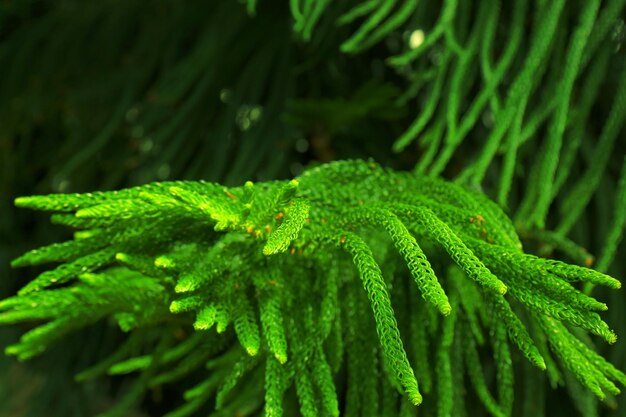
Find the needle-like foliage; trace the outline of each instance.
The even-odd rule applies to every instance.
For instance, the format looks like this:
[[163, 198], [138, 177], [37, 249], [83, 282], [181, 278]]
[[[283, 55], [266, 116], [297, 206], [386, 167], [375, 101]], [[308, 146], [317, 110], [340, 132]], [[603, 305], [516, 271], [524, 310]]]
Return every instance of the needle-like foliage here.
[[[550, 406], [567, 401], [585, 417], [626, 412], [617, 395], [626, 365], [621, 343], [610, 345], [623, 333], [624, 297], [613, 277], [624, 277], [622, 238], [626, 221], [626, 170], [623, 141], [626, 117], [625, 0], [480, 0], [428, 2], [412, 0], [241, 0], [237, 1], [173, 0], [23, 0], [0, 3], [0, 193], [0, 264], [1, 286], [0, 317], [7, 352], [24, 360], [48, 351], [41, 359], [26, 364], [0, 360], [0, 415], [93, 415], [115, 400], [107, 415], [130, 416], [133, 409], [156, 415], [385, 416], [571, 415], [571, 408]], [[52, 211], [52, 223], [73, 228], [74, 239], [29, 252], [12, 263], [29, 270], [3, 272], [11, 259], [39, 242], [59, 241], [64, 230], [49, 229], [9, 205], [18, 195], [121, 189], [117, 191], [19, 198], [17, 204]], [[302, 170], [317, 163], [374, 156], [382, 166], [414, 172], [397, 172], [354, 160]], [[77, 378], [81, 381], [104, 374], [114, 375], [76, 387], [68, 376], [91, 363]], [[45, 377], [19, 381], [42, 364]], [[127, 188], [170, 178], [211, 182], [163, 182]]]
[[[464, 395], [453, 379], [466, 374], [485, 409], [494, 416], [511, 416], [515, 381], [510, 357], [518, 351], [537, 367], [557, 376], [564, 367], [600, 399], [620, 392], [615, 383], [626, 384], [626, 377], [569, 330], [578, 328], [614, 344], [616, 336], [598, 314], [608, 307], [573, 286], [578, 281], [619, 288], [620, 282], [595, 270], [525, 254], [512, 225], [502, 211], [480, 194], [440, 179], [384, 169], [374, 163], [355, 160], [336, 162], [309, 169], [297, 179], [228, 187], [206, 182], [163, 182], [110, 192], [21, 197], [16, 200], [17, 206], [53, 212], [54, 219], [77, 229], [74, 240], [33, 250], [13, 261], [14, 266], [61, 263], [28, 283], [17, 296], [0, 301], [0, 322], [44, 320], [6, 351], [24, 359], [40, 353], [66, 332], [112, 316], [132, 340], [154, 326], [180, 331], [186, 336], [174, 341], [165, 330], [137, 357], [121, 348], [118, 356], [84, 375], [140, 373], [127, 405], [131, 405], [149, 387], [173, 382], [204, 366], [214, 371], [186, 394], [187, 404], [167, 415], [188, 415], [213, 397], [218, 414], [243, 407], [264, 407], [266, 416], [282, 415], [283, 397], [294, 385], [302, 416], [339, 415], [338, 372], [347, 372], [347, 415], [367, 415], [389, 409], [392, 414], [401, 412], [388, 401], [403, 398], [418, 406], [424, 399], [417, 382], [422, 380], [425, 394], [435, 388], [437, 415], [452, 415], [458, 396]], [[492, 394], [478, 355], [488, 335], [496, 363], [497, 392]], [[384, 386], [385, 398], [369, 396]], [[121, 404], [106, 415], [124, 413]], [[434, 358], [434, 373], [424, 365]], [[378, 341], [369, 337], [375, 328]], [[252, 398], [241, 394], [249, 388]]]

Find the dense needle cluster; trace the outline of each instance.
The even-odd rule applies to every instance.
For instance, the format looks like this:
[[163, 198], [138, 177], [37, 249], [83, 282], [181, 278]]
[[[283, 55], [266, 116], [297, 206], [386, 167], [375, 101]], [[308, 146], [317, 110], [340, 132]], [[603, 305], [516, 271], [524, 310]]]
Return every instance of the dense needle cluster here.
[[[591, 269], [526, 254], [508, 216], [483, 195], [435, 178], [384, 169], [370, 161], [339, 161], [309, 169], [296, 179], [228, 187], [201, 181], [162, 182], [111, 192], [23, 197], [16, 199], [17, 206], [53, 212], [52, 222], [77, 229], [73, 240], [30, 251], [13, 262], [14, 266], [60, 263], [24, 286], [17, 296], [0, 301], [0, 324], [36, 320], [41, 322], [6, 351], [24, 360], [38, 354], [68, 332], [110, 316], [129, 337], [111, 357], [78, 375], [81, 380], [103, 374], [139, 373], [133, 389], [108, 415], [120, 415], [148, 389], [198, 373], [200, 382], [185, 393], [186, 404], [166, 415], [183, 416], [209, 405], [219, 415], [264, 411], [266, 416], [281, 416], [284, 402], [297, 398], [302, 416], [413, 415], [424, 393], [437, 393], [421, 407], [431, 407], [440, 417], [463, 414], [467, 397], [478, 398], [492, 416], [511, 416], [514, 398], [513, 362], [518, 351], [536, 367], [546, 370], [553, 383], [563, 382], [563, 372], [571, 372], [600, 399], [620, 393], [614, 382], [626, 385], [626, 376], [596, 353], [583, 330], [612, 343], [617, 339], [598, 313], [608, 307], [577, 289], [577, 281], [619, 288], [619, 281]], [[483, 370], [480, 357], [488, 351], [495, 358], [497, 389]], [[464, 392], [464, 379], [475, 392]]]

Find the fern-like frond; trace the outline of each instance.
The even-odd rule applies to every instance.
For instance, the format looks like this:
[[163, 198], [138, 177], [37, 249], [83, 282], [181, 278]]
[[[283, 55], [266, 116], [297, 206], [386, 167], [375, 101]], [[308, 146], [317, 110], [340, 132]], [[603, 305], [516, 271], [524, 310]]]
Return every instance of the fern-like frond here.
[[[467, 375], [481, 404], [494, 416], [511, 416], [514, 400], [512, 358], [518, 349], [534, 366], [547, 370], [552, 380], [561, 380], [551, 354], [599, 399], [619, 391], [614, 381], [624, 385], [626, 377], [568, 330], [568, 326], [600, 336], [612, 344], [616, 336], [598, 314], [608, 307], [577, 289], [578, 281], [619, 289], [620, 281], [592, 269], [525, 254], [514, 227], [504, 213], [483, 195], [438, 179], [384, 169], [372, 162], [342, 161], [307, 169], [298, 179], [229, 187], [203, 182], [156, 183], [114, 192], [24, 197], [15, 201], [19, 206], [52, 211], [58, 222], [82, 230], [74, 240], [32, 251], [14, 261], [14, 267], [61, 261], [59, 266], [38, 276], [16, 296], [0, 302], [0, 323], [44, 320], [7, 351], [24, 359], [40, 353], [65, 333], [111, 315], [130, 336], [156, 325], [163, 329], [153, 342], [133, 350], [126, 347], [82, 375], [138, 373], [137, 388], [124, 404], [136, 402], [145, 389], [178, 380], [205, 367], [213, 371], [186, 392], [187, 403], [169, 415], [189, 415], [213, 398], [221, 416], [237, 409], [258, 409], [263, 398], [267, 416], [281, 416], [284, 396], [295, 393], [303, 416], [339, 415], [338, 372], [346, 369], [346, 415], [399, 415], [409, 412], [406, 403], [421, 404], [420, 382], [425, 396], [437, 392], [436, 413], [449, 417], [465, 406], [459, 379]], [[490, 346], [497, 364], [494, 393], [478, 357], [485, 346]], [[250, 393], [255, 400], [245, 404], [240, 396], [230, 395], [235, 389]]]

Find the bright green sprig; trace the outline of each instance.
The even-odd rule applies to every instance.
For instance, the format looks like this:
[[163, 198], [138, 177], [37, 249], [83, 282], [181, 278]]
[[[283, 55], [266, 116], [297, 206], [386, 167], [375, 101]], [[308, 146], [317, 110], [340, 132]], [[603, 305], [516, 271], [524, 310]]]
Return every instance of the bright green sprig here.
[[129, 330], [128, 326], [136, 327], [151, 322], [158, 322], [166, 315], [167, 297], [164, 287], [157, 281], [129, 270], [115, 268], [96, 275], [83, 273], [80, 277], [80, 282], [71, 287], [41, 291], [34, 291], [5, 299], [0, 302], [0, 323], [13, 323], [25, 321], [42, 320], [47, 322], [23, 335], [19, 343], [7, 347], [6, 352], [24, 359], [40, 354], [50, 345], [69, 332], [91, 324], [111, 314], [123, 315], [128, 324], [119, 323], [124, 330]]
[[77, 277], [82, 273], [93, 271], [106, 265], [112, 262], [115, 256], [115, 249], [111, 248], [105, 248], [81, 257], [70, 262], [62, 264], [50, 271], [43, 272], [34, 280], [30, 282], [20, 290], [19, 294], [27, 294], [31, 292], [38, 291], [46, 287], [65, 283]]
[[366, 209], [361, 214], [354, 216], [354, 220], [367, 220], [369, 216], [373, 222], [383, 225], [389, 234], [392, 241], [404, 259], [424, 299], [432, 304], [444, 315], [450, 314], [451, 308], [448, 299], [424, 253], [406, 227], [393, 213], [389, 211], [372, 209], [368, 210]]
[[397, 379], [402, 385], [410, 399], [415, 404], [421, 403], [422, 399], [413, 371], [408, 362], [394, 315], [381, 271], [373, 257], [371, 251], [359, 237], [353, 234], [347, 234], [345, 238], [344, 247], [353, 258], [365, 289], [371, 302], [378, 333], [382, 343], [383, 350], [389, 365], [393, 370]]
[[260, 300], [260, 318], [262, 326], [267, 342], [269, 351], [273, 353], [277, 360], [282, 364], [286, 363], [288, 358], [286, 337], [284, 332], [283, 315], [280, 304], [280, 299], [278, 294], [269, 294], [264, 296]]
[[242, 289], [239, 290], [235, 292], [235, 301], [233, 304], [233, 308], [237, 313], [234, 319], [234, 327], [240, 342], [250, 356], [256, 356], [260, 347], [260, 338], [259, 329], [253, 309], [246, 295], [244, 294]]
[[466, 273], [469, 277], [482, 286], [499, 294], [504, 294], [507, 290], [506, 285], [489, 271], [484, 265], [471, 251], [455, 233], [429, 209], [420, 207], [413, 211], [405, 208], [407, 217], [414, 218], [419, 225], [417, 230], [421, 231], [429, 237], [441, 244], [451, 257]]
[[297, 238], [299, 232], [304, 225], [308, 215], [309, 208], [309, 204], [306, 200], [300, 199], [294, 199], [291, 203], [289, 210], [284, 216], [284, 220], [278, 228], [278, 229], [271, 233], [263, 250], [264, 255], [270, 255], [286, 251], [290, 243]]
[[542, 316], [539, 320], [547, 335], [552, 349], [555, 353], [572, 371], [583, 385], [584, 385], [602, 401], [606, 396], [606, 392], [615, 395], [619, 394], [620, 391], [611, 380], [614, 379], [621, 382], [625, 381], [626, 376], [611, 365], [604, 361], [597, 358], [597, 354], [589, 349], [589, 348], [570, 334], [566, 327], [550, 318]]
[[[553, 374], [555, 367], [547, 348], [555, 343], [540, 321], [566, 322], [614, 341], [614, 335], [596, 312], [606, 310], [606, 305], [577, 290], [571, 283], [579, 281], [619, 288], [619, 281], [592, 269], [524, 254], [514, 226], [498, 206], [480, 194], [435, 178], [384, 169], [372, 162], [342, 161], [307, 169], [297, 180], [251, 184], [229, 188], [202, 182], [176, 182], [147, 185], [117, 192], [20, 198], [19, 205], [50, 210], [87, 236], [33, 251], [15, 260], [15, 266], [62, 261], [60, 266], [37, 277], [17, 296], [0, 302], [0, 322], [45, 320], [8, 351], [25, 358], [38, 354], [66, 333], [110, 315], [123, 330], [135, 334], [158, 322], [162, 348], [147, 344], [132, 355], [126, 349], [97, 369], [101, 372], [140, 374], [129, 405], [150, 387], [175, 381], [206, 366], [217, 373], [190, 391], [188, 402], [172, 415], [187, 415], [218, 395], [222, 414], [241, 405], [239, 396], [227, 394], [237, 387], [259, 401], [265, 397], [267, 415], [282, 415], [283, 397], [294, 391], [304, 415], [338, 415], [342, 401], [337, 398], [337, 373], [346, 368], [346, 415], [393, 414], [391, 400], [379, 397], [379, 386], [418, 405], [422, 400], [418, 379], [425, 394], [458, 384], [458, 373], [469, 374], [486, 409], [496, 415], [511, 415], [513, 384], [509, 343], [515, 344], [531, 363]], [[572, 335], [563, 334], [564, 342], [588, 359], [583, 376], [612, 392], [616, 391], [598, 375], [608, 375], [622, 384], [621, 375], [592, 351], [583, 349]], [[489, 386], [466, 339], [484, 345], [488, 332], [499, 362], [495, 375], [500, 384], [497, 399], [484, 388]], [[463, 400], [440, 397], [437, 407], [442, 415], [453, 415]], [[256, 365], [244, 372], [236, 364], [246, 351]], [[576, 366], [571, 356], [555, 352], [565, 367]], [[533, 312], [528, 329], [523, 321], [524, 311]], [[398, 405], [397, 414], [407, 413], [407, 405]], [[410, 329], [411, 336], [402, 338], [400, 329]], [[434, 374], [428, 365], [432, 357], [437, 365]], [[171, 335], [195, 332], [178, 340]], [[419, 299], [414, 280], [426, 303]], [[444, 264], [446, 275], [436, 272]]]

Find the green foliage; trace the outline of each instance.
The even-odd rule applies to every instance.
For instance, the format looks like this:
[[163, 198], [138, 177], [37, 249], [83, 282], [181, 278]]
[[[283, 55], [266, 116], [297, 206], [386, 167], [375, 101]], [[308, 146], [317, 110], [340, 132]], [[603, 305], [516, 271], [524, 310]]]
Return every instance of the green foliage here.
[[[16, 267], [61, 261], [61, 265], [29, 282], [19, 294], [1, 302], [3, 324], [36, 319], [44, 321], [6, 351], [24, 359], [40, 353], [67, 332], [111, 315], [129, 338], [156, 325], [163, 330], [155, 347], [139, 357], [124, 353], [100, 369], [111, 374], [140, 373], [136, 394], [149, 387], [174, 381], [204, 366], [217, 371], [185, 397], [189, 402], [171, 415], [186, 415], [214, 396], [217, 411], [244, 406], [242, 394], [230, 394], [248, 385], [265, 404], [265, 415], [281, 415], [284, 394], [293, 384], [303, 416], [338, 415], [337, 371], [347, 361], [347, 402], [358, 416], [376, 412], [389, 398], [369, 404], [368, 385], [380, 381], [393, 398], [403, 393], [414, 405], [423, 402], [417, 379], [423, 379], [426, 393], [436, 386], [438, 416], [454, 415], [455, 398], [464, 394], [454, 382], [455, 374], [467, 375], [486, 410], [494, 416], [511, 416], [513, 399], [512, 344], [537, 367], [557, 373], [551, 353], [533, 341], [546, 339], [558, 362], [599, 398], [620, 392], [612, 381], [626, 384], [626, 377], [567, 329], [584, 329], [613, 343], [617, 338], [596, 312], [607, 307], [570, 284], [579, 281], [619, 288], [619, 281], [594, 270], [525, 254], [508, 218], [480, 194], [435, 178], [384, 169], [372, 162], [342, 161], [311, 168], [297, 179], [229, 187], [203, 182], [162, 182], [111, 192], [22, 197], [15, 200], [18, 206], [74, 215], [70, 224], [81, 232], [74, 240], [32, 251], [13, 261]], [[485, 343], [485, 333], [489, 333], [497, 368], [498, 396], [491, 393], [476, 349]], [[372, 330], [372, 318], [362, 310], [369, 302], [379, 344], [360, 339]], [[426, 304], [410, 296], [406, 275], [411, 275]], [[349, 346], [336, 360], [333, 332]], [[401, 336], [401, 328], [410, 324], [412, 337]], [[435, 357], [434, 376], [424, 364]], [[187, 334], [181, 340], [170, 339], [175, 331]], [[438, 269], [451, 261], [458, 266]], [[368, 343], [367, 350], [354, 345]], [[119, 406], [110, 415], [123, 412]], [[400, 258], [407, 267], [398, 268]], [[348, 298], [341, 304], [339, 294]]]
[[[23, 1], [0, 4], [0, 195], [0, 272], [12, 257], [38, 243], [64, 239], [9, 205], [16, 195], [125, 188], [119, 191], [19, 198], [17, 204], [52, 211], [52, 223], [74, 228], [74, 239], [32, 251], [12, 261], [15, 267], [56, 263], [0, 304], [0, 322], [7, 323], [7, 352], [25, 360], [43, 353], [45, 394], [27, 402], [33, 415], [92, 415], [76, 406], [73, 413], [61, 407], [79, 403], [79, 391], [63, 377], [92, 362], [77, 380], [108, 374], [116, 377], [84, 385], [89, 404], [98, 409], [114, 391], [120, 399], [106, 415], [130, 415], [132, 409], [158, 405], [157, 415], [248, 415], [326, 415], [367, 416], [570, 415], [574, 406], [584, 417], [625, 412], [612, 410], [626, 364], [621, 345], [594, 347], [595, 335], [611, 343], [623, 332], [624, 295], [594, 286], [619, 287], [613, 277], [625, 274], [620, 245], [626, 217], [626, 169], [622, 141], [626, 117], [624, 0], [572, 2], [521, 1], [307, 0], [173, 1], [105, 0]], [[36, 391], [40, 374], [22, 383], [7, 370], [0, 403], [20, 401], [13, 388]], [[309, 162], [374, 156], [384, 166], [414, 170], [414, 176], [352, 161], [301, 171]], [[7, 272], [1, 290], [12, 295], [33, 270]], [[204, 179], [212, 182], [166, 182], [130, 187], [168, 178]], [[37, 365], [8, 362], [20, 370]], [[567, 389], [545, 392], [546, 383]], [[26, 412], [6, 406], [9, 416]], [[295, 181], [265, 182], [294, 175]], [[441, 181], [445, 177], [468, 188]]]
[[91, 324], [105, 317], [112, 316], [121, 328], [126, 331], [157, 322], [168, 315], [165, 309], [169, 297], [165, 289], [158, 281], [136, 272], [121, 268], [110, 268], [97, 274], [82, 272], [74, 286], [50, 290], [45, 292], [37, 291], [0, 301], [0, 324], [37, 320], [46, 322], [23, 335], [19, 343], [6, 347], [6, 352], [24, 359], [40, 354], [51, 344], [69, 332]]

